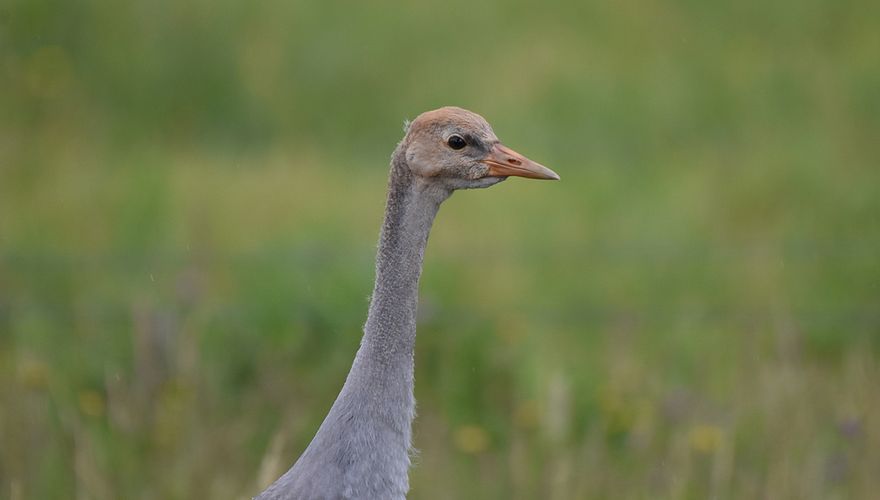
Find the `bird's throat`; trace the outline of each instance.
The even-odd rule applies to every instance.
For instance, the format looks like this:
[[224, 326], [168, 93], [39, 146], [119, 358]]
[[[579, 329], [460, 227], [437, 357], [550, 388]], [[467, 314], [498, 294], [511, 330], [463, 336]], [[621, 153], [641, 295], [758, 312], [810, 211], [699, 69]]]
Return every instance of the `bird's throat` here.
[[392, 164], [385, 215], [380, 235], [376, 265], [376, 279], [364, 332], [363, 347], [379, 347], [386, 356], [400, 354], [411, 358], [415, 340], [418, 289], [424, 254], [429, 234], [440, 205], [449, 194], [432, 188], [410, 172], [402, 155], [395, 155]]
[[449, 194], [432, 188], [411, 174], [400, 154], [395, 154], [392, 165], [385, 216], [381, 231], [376, 266], [376, 279], [362, 341], [344, 386], [312, 442], [294, 466], [259, 498], [282, 498], [273, 496], [277, 491], [289, 491], [299, 495], [283, 498], [316, 498], [324, 494], [316, 479], [332, 473], [340, 489], [357, 498], [403, 498], [408, 490], [412, 426], [415, 413], [413, 390], [414, 352], [418, 287], [424, 252], [432, 223], [441, 203]]
[[[346, 436], [340, 441], [361, 444], [369, 451], [368, 456], [351, 457], [354, 464], [369, 463], [374, 475], [369, 481], [393, 484], [404, 495], [408, 487], [409, 453], [411, 449], [412, 423], [415, 415], [414, 384], [414, 353], [419, 281], [424, 253], [432, 223], [441, 203], [448, 195], [422, 186], [400, 161], [393, 161], [384, 222], [381, 230], [376, 266], [376, 279], [362, 341], [343, 389], [319, 434], [335, 435]], [[345, 426], [336, 427], [341, 422], [348, 422]]]

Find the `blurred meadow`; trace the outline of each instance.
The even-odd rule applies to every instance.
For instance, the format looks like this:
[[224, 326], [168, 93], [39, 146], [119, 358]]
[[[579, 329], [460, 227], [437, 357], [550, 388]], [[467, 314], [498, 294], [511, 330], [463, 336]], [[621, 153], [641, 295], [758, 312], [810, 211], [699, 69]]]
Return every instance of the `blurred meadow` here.
[[505, 143], [561, 173], [561, 183], [510, 181], [487, 191], [457, 193], [442, 208], [426, 254], [416, 359], [416, 465], [411, 473], [411, 499], [869, 499], [880, 490], [880, 4], [864, 0], [543, 2], [173, 2], [0, 0], [0, 499], [247, 499], [289, 467], [310, 440], [345, 379], [365, 321], [389, 158], [406, 118], [451, 103], [483, 113]]

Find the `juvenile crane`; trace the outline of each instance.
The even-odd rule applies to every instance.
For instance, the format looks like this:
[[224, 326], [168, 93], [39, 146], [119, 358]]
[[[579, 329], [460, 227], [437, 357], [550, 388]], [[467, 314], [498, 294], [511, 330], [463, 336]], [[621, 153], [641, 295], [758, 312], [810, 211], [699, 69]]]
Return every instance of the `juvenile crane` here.
[[502, 145], [487, 122], [478, 114], [457, 107], [446, 107], [420, 114], [409, 126], [403, 139], [392, 154], [386, 208], [378, 247], [375, 282], [361, 344], [341, 391], [312, 441], [294, 465], [256, 498], [262, 500], [404, 499], [408, 491], [412, 424], [414, 416], [413, 376], [418, 286], [427, 239], [439, 205], [458, 189], [485, 188], [501, 182], [509, 176], [558, 180], [559, 176], [551, 170]]

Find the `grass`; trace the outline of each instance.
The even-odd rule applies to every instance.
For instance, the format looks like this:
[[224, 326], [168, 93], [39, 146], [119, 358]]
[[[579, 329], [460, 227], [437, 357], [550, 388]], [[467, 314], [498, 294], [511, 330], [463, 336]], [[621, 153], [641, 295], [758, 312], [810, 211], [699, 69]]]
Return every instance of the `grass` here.
[[0, 336], [0, 498], [248, 498], [288, 467], [310, 439], [345, 379], [365, 316], [389, 157], [405, 117], [447, 103], [483, 112], [506, 143], [561, 173], [558, 184], [512, 180], [487, 191], [458, 193], [444, 205], [432, 234], [423, 275], [416, 367], [418, 460], [411, 474], [411, 498], [870, 498], [878, 487], [880, 344], [880, 146], [880, 36], [874, 26], [878, 7], [869, 2], [686, 2], [447, 4], [222, 3], [155, 3], [150, 7], [96, 0], [82, 3], [12, 2], [0, 6]]

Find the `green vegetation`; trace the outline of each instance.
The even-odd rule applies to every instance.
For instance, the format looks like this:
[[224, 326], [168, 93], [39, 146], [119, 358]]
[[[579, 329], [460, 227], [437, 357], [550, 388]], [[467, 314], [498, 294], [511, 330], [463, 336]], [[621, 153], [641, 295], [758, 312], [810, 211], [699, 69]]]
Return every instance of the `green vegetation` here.
[[411, 498], [805, 499], [872, 498], [880, 488], [880, 33], [880, 2], [865, 0], [550, 2], [172, 2], [3, 0], [0, 11], [0, 499], [246, 499], [291, 464], [312, 436], [345, 378], [365, 316], [389, 157], [406, 117], [449, 103], [486, 115], [504, 142], [561, 173], [558, 184], [512, 180], [487, 191], [458, 193], [443, 207], [428, 248], [416, 364], [419, 407]]

